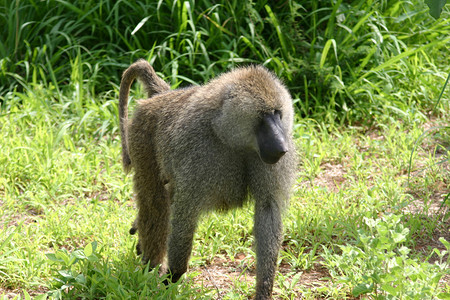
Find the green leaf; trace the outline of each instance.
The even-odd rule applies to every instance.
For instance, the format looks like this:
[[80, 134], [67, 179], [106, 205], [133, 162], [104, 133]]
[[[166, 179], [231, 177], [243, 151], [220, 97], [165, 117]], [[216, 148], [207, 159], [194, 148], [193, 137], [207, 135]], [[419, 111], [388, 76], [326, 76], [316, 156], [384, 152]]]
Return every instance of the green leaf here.
[[83, 274], [79, 274], [75, 279], [78, 283], [85, 284], [87, 282], [85, 276]]
[[425, 0], [425, 2], [429, 8], [429, 11], [430, 15], [436, 19], [438, 19], [439, 18], [442, 11], [442, 9], [445, 5], [447, 1], [445, 0]]
[[336, 41], [333, 39], [329, 39], [326, 43], [322, 52], [321, 59], [320, 58], [319, 68], [323, 68], [324, 65], [326, 60], [327, 55], [332, 44], [333, 46], [336, 60], [338, 59], [337, 56], [337, 48]]
[[27, 291], [24, 290], [23, 292], [24, 294], [24, 300], [31, 300], [31, 298]]
[[375, 219], [364, 217], [363, 219], [367, 226], [371, 228], [375, 228], [377, 224], [378, 224], [380, 220], [379, 219]]
[[66, 252], [60, 250], [55, 253], [55, 257], [61, 261], [63, 261], [66, 266], [70, 265], [71, 263], [70, 259]]
[[403, 246], [398, 249], [398, 250], [401, 255], [405, 257], [408, 255], [411, 250], [408, 248], [404, 246]]
[[402, 233], [396, 232], [392, 232], [392, 237], [395, 244], [403, 242], [406, 238], [406, 235]]
[[374, 282], [378, 284], [379, 283], [381, 282], [381, 278], [380, 278], [379, 274], [375, 273], [370, 276], [370, 277]]
[[353, 296], [356, 297], [361, 296], [359, 295], [366, 294], [372, 292], [373, 288], [373, 284], [363, 283], [361, 283], [353, 288], [352, 293]]
[[74, 278], [72, 272], [68, 270], [59, 270], [58, 273], [64, 278], [68, 279], [72, 279]]
[[286, 59], [288, 58], [288, 51], [284, 37], [281, 27], [276, 16], [271, 9], [269, 5], [265, 5], [265, 8], [275, 29], [281, 46], [281, 50], [283, 55], [283, 58]]
[[84, 254], [88, 257], [92, 255], [93, 252], [91, 243], [89, 243], [89, 244], [85, 246], [84, 250]]
[[147, 22], [150, 17], [151, 16], [148, 16], [146, 17], [140, 21], [133, 31], [132, 31], [131, 35], [133, 35]]
[[390, 294], [390, 295], [395, 296], [398, 294], [398, 290], [400, 289], [399, 287], [395, 288], [389, 284], [383, 284], [381, 287], [381, 289], [385, 291]]
[[450, 242], [446, 241], [445, 238], [441, 237], [440, 236], [439, 240], [446, 248], [446, 249], [450, 251]]
[[86, 259], [87, 257], [84, 252], [83, 250], [75, 250], [74, 252], [73, 250], [72, 256], [79, 259]]
[[89, 243], [89, 244], [85, 246], [84, 251], [84, 252], [87, 257], [91, 256], [95, 251], [97, 247], [97, 242], [93, 241], [95, 242]]
[[47, 294], [43, 294], [35, 296], [34, 295], [34, 300], [43, 300], [47, 299]]
[[59, 258], [53, 253], [49, 253], [45, 254], [49, 261], [50, 260], [52, 262], [59, 262], [63, 261], [63, 260]]
[[437, 295], [437, 298], [440, 299], [450, 300], [450, 293], [441, 293]]

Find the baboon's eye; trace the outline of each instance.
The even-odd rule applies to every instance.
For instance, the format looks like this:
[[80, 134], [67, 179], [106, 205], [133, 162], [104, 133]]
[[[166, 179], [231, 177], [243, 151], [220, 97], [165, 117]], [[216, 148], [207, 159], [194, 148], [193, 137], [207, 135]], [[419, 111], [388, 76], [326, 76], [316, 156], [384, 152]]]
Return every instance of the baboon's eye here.
[[279, 116], [281, 120], [282, 118], [282, 114], [281, 110], [275, 110], [274, 113], [275, 114]]

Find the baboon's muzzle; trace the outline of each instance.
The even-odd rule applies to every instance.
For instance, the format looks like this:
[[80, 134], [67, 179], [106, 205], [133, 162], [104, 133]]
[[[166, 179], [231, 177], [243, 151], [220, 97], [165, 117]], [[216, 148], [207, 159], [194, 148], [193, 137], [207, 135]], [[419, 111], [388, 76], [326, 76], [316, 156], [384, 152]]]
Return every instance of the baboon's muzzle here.
[[275, 112], [275, 113], [266, 114], [263, 118], [260, 126], [257, 133], [257, 138], [259, 149], [259, 153], [260, 157], [265, 163], [272, 164], [276, 163], [288, 150], [288, 146], [286, 142], [285, 133], [282, 127], [281, 118], [280, 113]]

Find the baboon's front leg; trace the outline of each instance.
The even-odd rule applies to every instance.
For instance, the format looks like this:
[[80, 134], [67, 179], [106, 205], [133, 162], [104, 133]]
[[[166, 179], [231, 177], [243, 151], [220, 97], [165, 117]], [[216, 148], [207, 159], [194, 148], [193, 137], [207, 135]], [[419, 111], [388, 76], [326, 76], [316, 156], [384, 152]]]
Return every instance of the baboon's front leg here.
[[256, 242], [257, 275], [256, 278], [256, 295], [255, 299], [270, 299], [271, 297], [276, 269], [276, 265], [282, 236], [282, 226], [280, 210], [276, 202], [265, 201], [265, 202], [256, 200], [254, 231]]

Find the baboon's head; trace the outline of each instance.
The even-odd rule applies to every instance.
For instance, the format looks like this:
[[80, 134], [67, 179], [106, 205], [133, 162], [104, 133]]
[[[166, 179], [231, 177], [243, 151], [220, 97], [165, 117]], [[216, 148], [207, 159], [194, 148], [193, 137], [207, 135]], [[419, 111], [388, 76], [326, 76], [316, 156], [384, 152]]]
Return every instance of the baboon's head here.
[[251, 67], [243, 69], [238, 69], [238, 72], [232, 72], [225, 75], [223, 82], [227, 82], [222, 88], [222, 105], [220, 113], [214, 122], [214, 129], [218, 136], [229, 146], [239, 150], [249, 150], [256, 153], [264, 163], [275, 164], [288, 150], [288, 142], [292, 130], [291, 126], [293, 119], [292, 99], [286, 89], [275, 76], [263, 67]]

